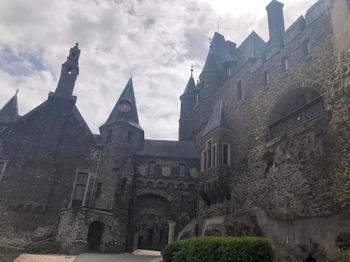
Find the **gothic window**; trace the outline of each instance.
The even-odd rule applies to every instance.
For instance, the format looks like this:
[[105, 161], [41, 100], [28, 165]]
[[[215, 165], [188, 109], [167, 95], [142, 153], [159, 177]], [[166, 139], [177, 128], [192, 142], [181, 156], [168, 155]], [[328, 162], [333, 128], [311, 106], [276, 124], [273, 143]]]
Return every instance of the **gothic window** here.
[[181, 198], [181, 211], [182, 213], [187, 212], [188, 212], [189, 208], [189, 196], [187, 195], [182, 195]]
[[76, 178], [73, 196], [72, 200], [71, 207], [78, 207], [83, 206], [85, 201], [85, 197], [87, 186], [88, 178], [89, 174], [86, 172], [78, 172]]
[[111, 142], [112, 134], [112, 130], [108, 130], [108, 132], [106, 140], [107, 143]]
[[267, 86], [270, 84], [270, 77], [269, 72], [265, 71], [264, 74], [264, 85]]
[[149, 163], [148, 170], [148, 176], [155, 176], [156, 167], [156, 163], [154, 161], [150, 161]]
[[309, 39], [308, 39], [304, 41], [303, 46], [304, 51], [304, 55], [307, 56], [311, 55], [311, 44]]
[[178, 172], [178, 176], [181, 177], [185, 177], [186, 175], [186, 166], [184, 164], [180, 164], [179, 167]]
[[282, 71], [284, 72], [288, 71], [289, 67], [289, 62], [287, 57], [283, 57], [282, 60]]
[[0, 183], [4, 175], [7, 163], [8, 162], [4, 160], [0, 160]]
[[238, 82], [236, 85], [236, 100], [239, 101], [242, 99], [242, 83], [243, 82], [239, 81]]
[[222, 164], [225, 165], [230, 165], [230, 145], [228, 144], [222, 144]]
[[316, 91], [312, 89], [308, 88], [299, 88], [289, 92], [279, 100], [270, 113], [269, 118], [269, 138], [272, 139], [290, 131], [299, 126], [311, 120], [323, 115], [324, 111], [324, 106], [322, 96]]

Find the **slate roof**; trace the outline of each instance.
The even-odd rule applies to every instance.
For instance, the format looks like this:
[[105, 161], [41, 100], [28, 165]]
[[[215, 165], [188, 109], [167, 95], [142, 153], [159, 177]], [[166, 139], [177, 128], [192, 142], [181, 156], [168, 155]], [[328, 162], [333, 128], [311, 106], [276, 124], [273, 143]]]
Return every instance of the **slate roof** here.
[[192, 73], [189, 79], [183, 94], [195, 94], [196, 92], [196, 86]]
[[0, 122], [4, 123], [8, 123], [13, 122], [17, 120], [19, 116], [18, 115], [18, 105], [17, 92], [0, 110]]
[[[137, 114], [136, 102], [135, 98], [133, 85], [132, 78], [130, 78], [122, 93], [114, 107], [106, 122], [102, 125], [105, 125], [110, 124], [117, 121], [122, 120], [126, 122], [133, 123], [136, 127], [142, 129], [139, 125], [138, 112]], [[127, 101], [131, 103], [131, 109], [129, 112], [125, 113], [120, 112], [119, 107], [119, 103], [123, 101]]]
[[224, 115], [223, 108], [223, 102], [221, 98], [215, 105], [206, 127], [201, 136], [202, 137], [208, 134], [218, 127], [221, 127], [228, 128], [228, 125], [226, 119]]
[[139, 151], [134, 155], [143, 156], [164, 157], [168, 158], [189, 159], [199, 159], [199, 154], [193, 142], [189, 141], [175, 141], [153, 140], [144, 140], [143, 146], [140, 151]]

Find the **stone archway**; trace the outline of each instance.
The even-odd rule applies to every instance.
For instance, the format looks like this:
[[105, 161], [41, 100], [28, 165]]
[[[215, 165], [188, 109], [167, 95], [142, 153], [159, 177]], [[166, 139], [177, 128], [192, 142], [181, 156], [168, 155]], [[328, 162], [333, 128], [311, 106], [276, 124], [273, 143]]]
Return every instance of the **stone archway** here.
[[146, 214], [140, 218], [136, 226], [136, 232], [135, 237], [136, 245], [137, 249], [156, 250], [162, 250], [167, 245], [168, 241], [168, 237], [169, 229], [167, 221], [165, 219], [154, 214]]
[[101, 247], [102, 237], [104, 229], [104, 225], [103, 223], [99, 221], [94, 221], [96, 222], [91, 223], [89, 227], [87, 238], [88, 246], [89, 244], [88, 251], [91, 252], [99, 252], [101, 251]]

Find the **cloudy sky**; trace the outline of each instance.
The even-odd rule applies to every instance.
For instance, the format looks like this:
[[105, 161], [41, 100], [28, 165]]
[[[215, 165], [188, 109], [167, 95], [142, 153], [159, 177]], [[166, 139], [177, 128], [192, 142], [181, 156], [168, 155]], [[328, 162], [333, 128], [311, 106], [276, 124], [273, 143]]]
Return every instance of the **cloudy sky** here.
[[[179, 98], [189, 77], [191, 63], [195, 66], [195, 77], [197, 77], [204, 62], [209, 45], [209, 37], [219, 28], [226, 38], [240, 44], [253, 29], [267, 41], [268, 36], [265, 6], [270, 0], [61, 0], [57, 1], [45, 0], [0, 0], [0, 73], [0, 108], [19, 88], [19, 106], [20, 114], [25, 114], [46, 99], [49, 91], [53, 91], [56, 87], [61, 65], [65, 60], [71, 46], [78, 41], [82, 50], [80, 58], [80, 74], [76, 83], [74, 94], [78, 96], [77, 105], [93, 132], [98, 133], [98, 128], [106, 120], [129, 77], [133, 78], [140, 121], [147, 138], [160, 139], [177, 139], [178, 122], [180, 105]], [[285, 0], [285, 14], [287, 27], [313, 4], [316, 0]]]

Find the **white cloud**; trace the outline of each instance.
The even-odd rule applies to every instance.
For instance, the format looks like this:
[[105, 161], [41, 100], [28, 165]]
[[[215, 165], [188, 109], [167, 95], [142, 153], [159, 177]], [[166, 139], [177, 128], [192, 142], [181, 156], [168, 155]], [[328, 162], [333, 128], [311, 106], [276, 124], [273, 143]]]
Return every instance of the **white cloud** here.
[[[82, 50], [80, 61], [80, 72], [74, 93], [78, 96], [78, 107], [93, 131], [98, 133], [98, 127], [106, 120], [129, 76], [133, 76], [140, 121], [146, 132], [146, 137], [161, 139], [177, 139], [179, 111], [179, 97], [185, 87], [189, 74], [189, 66], [195, 63], [197, 75], [204, 61], [209, 43], [208, 39], [216, 29], [218, 20], [220, 20], [220, 30], [230, 40], [239, 43], [254, 29], [266, 39], [267, 31], [265, 7], [268, 1], [247, 0], [243, 1], [231, 0], [189, 0], [64, 0], [58, 1], [36, 0], [5, 0], [0, 2], [0, 10], [7, 10], [0, 13], [0, 105], [4, 104], [15, 91], [19, 87], [20, 113], [25, 114], [46, 99], [48, 92], [55, 90], [61, 66], [67, 56], [69, 49], [75, 42], [79, 42]], [[287, 26], [312, 4], [313, 0], [286, 0], [285, 5]]]

